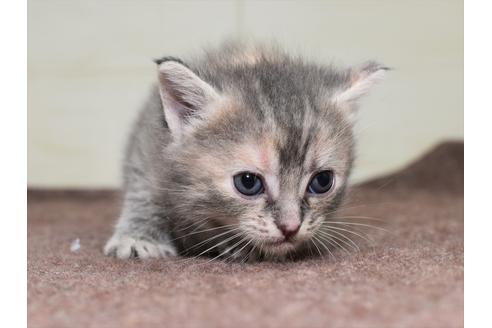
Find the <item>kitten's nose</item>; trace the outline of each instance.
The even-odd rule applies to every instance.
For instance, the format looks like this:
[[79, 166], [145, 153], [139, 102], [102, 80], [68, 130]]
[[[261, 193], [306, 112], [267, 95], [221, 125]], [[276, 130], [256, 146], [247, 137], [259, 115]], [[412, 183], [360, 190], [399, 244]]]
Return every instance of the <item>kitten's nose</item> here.
[[278, 227], [280, 231], [281, 231], [285, 238], [285, 239], [289, 239], [291, 238], [298, 232], [300, 228], [300, 224], [298, 223], [290, 223], [288, 224], [279, 224]]

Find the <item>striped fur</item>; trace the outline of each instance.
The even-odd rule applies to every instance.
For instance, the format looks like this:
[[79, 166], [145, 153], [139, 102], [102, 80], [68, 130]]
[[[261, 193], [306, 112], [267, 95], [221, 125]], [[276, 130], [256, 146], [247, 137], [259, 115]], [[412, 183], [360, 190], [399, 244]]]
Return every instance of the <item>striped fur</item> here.
[[[268, 259], [276, 260], [291, 256], [303, 256], [311, 246], [312, 237], [323, 220], [329, 218], [342, 200], [354, 157], [353, 118], [357, 99], [366, 93], [373, 82], [379, 79], [386, 68], [373, 62], [356, 70], [321, 66], [287, 54], [275, 47], [249, 46], [230, 42], [195, 59], [183, 60], [167, 57], [157, 61], [159, 80], [134, 127], [129, 143], [124, 164], [125, 184], [125, 202], [114, 234], [105, 247], [105, 253], [119, 257], [163, 257], [175, 255], [205, 255], [239, 260]], [[240, 171], [254, 171], [262, 175], [266, 184], [266, 194], [254, 199], [246, 199], [234, 191], [232, 176]], [[306, 196], [306, 188], [313, 173], [329, 168], [335, 172], [335, 188], [323, 196]], [[291, 243], [275, 244], [282, 236], [277, 224], [287, 220], [300, 222], [301, 228]]]

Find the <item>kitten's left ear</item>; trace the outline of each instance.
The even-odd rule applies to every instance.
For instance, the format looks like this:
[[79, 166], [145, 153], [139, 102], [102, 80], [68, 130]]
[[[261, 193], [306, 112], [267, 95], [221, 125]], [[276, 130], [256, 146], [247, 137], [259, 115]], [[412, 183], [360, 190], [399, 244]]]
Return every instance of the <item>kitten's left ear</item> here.
[[216, 100], [220, 97], [213, 87], [204, 81], [188, 68], [184, 63], [177, 59], [173, 58], [169, 59], [167, 58], [163, 60], [157, 61], [158, 67], [159, 89], [166, 121], [173, 137], [179, 139], [185, 125], [189, 123], [191, 118], [198, 115], [212, 102]]
[[368, 62], [360, 67], [351, 69], [349, 76], [348, 83], [345, 83], [341, 89], [333, 95], [332, 100], [334, 103], [344, 105], [352, 105], [358, 101], [362, 97], [368, 93], [372, 86], [382, 80], [389, 68], [376, 62]]

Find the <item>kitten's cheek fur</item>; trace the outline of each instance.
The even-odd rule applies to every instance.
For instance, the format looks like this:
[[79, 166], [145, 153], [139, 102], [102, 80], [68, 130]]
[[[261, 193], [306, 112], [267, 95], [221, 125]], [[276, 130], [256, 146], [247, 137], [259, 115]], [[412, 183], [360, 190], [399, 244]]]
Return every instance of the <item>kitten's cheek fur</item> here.
[[135, 238], [128, 236], [114, 234], [104, 247], [104, 253], [109, 256], [113, 256], [120, 259], [127, 259], [133, 257], [137, 257], [142, 259], [153, 258], [165, 258], [177, 256], [177, 252], [174, 246], [164, 243], [153, 242]]

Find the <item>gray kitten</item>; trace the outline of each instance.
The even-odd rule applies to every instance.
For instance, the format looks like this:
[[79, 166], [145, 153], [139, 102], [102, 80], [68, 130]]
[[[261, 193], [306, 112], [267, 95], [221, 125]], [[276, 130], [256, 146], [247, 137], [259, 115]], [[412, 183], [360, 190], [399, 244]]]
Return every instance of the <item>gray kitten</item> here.
[[320, 254], [329, 249], [322, 241], [323, 224], [329, 221], [343, 197], [353, 159], [353, 123], [357, 102], [388, 69], [372, 61], [358, 68], [342, 69], [322, 66], [289, 56], [277, 48], [226, 44], [197, 59], [184, 62], [169, 56], [158, 61], [158, 84], [140, 115], [130, 139], [124, 164], [125, 182], [124, 205], [113, 236], [106, 244], [104, 252], [122, 259], [133, 257], [146, 258], [182, 255], [201, 255], [234, 260], [275, 260], [305, 256], [314, 249]]

